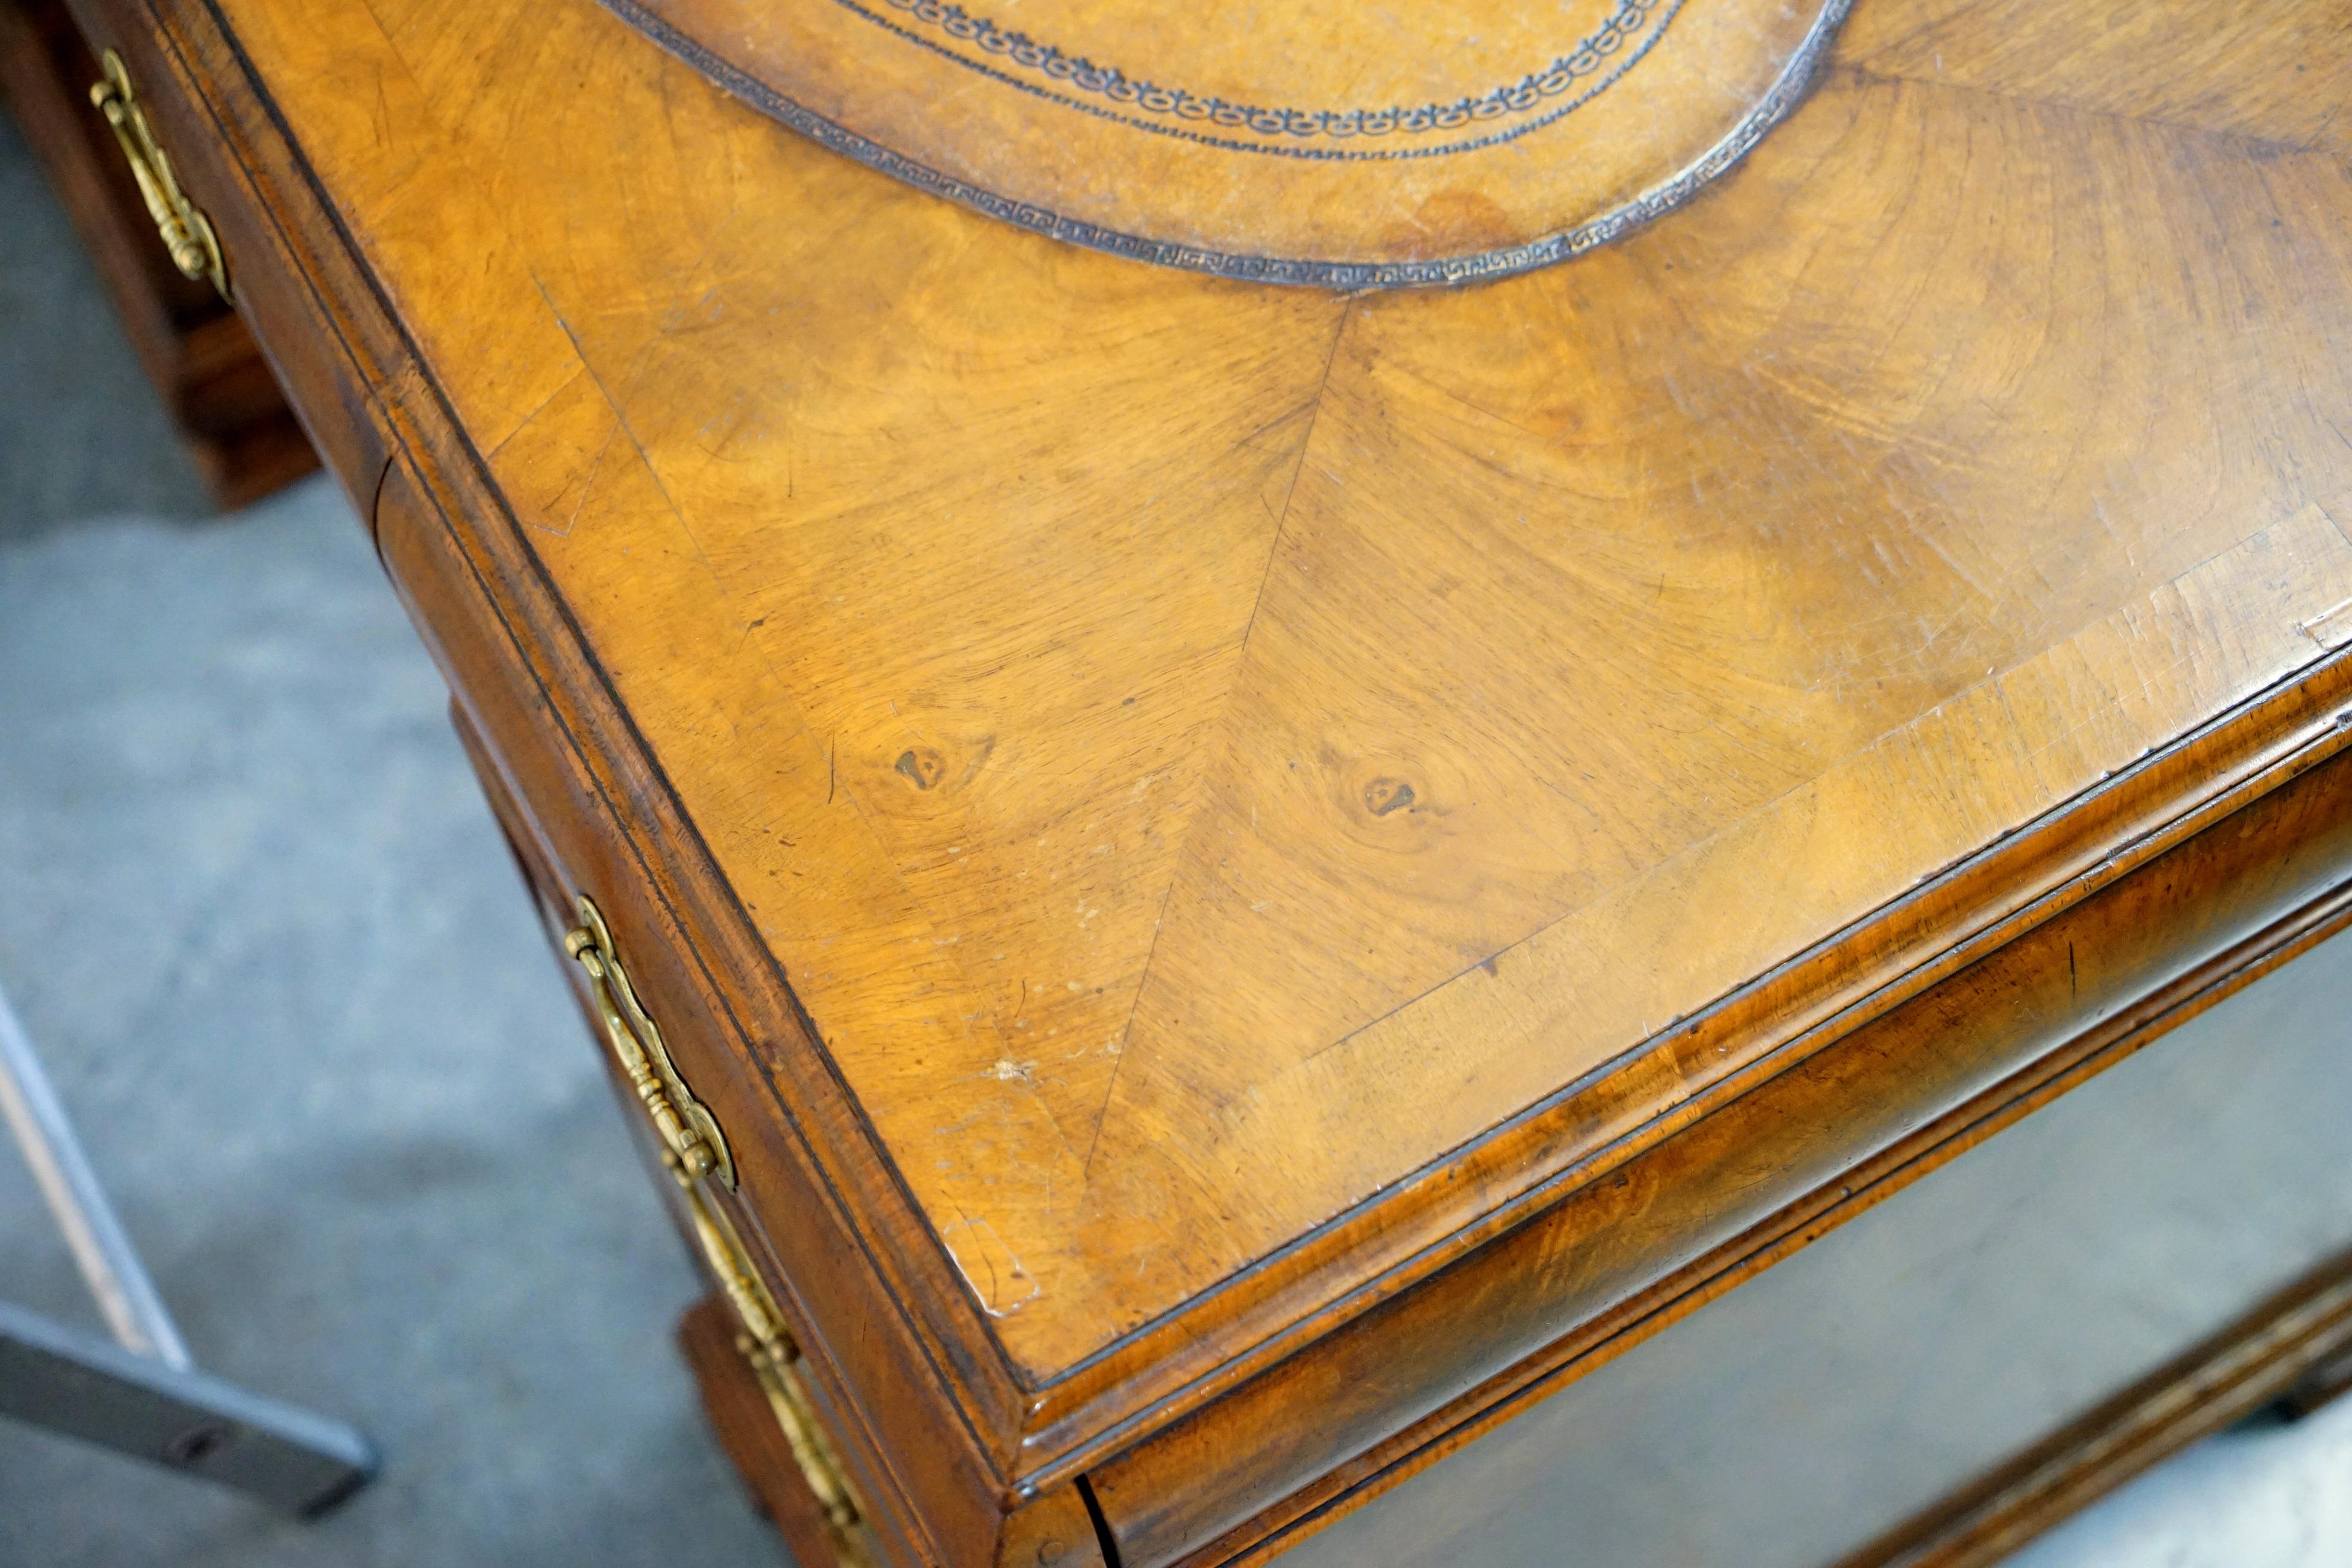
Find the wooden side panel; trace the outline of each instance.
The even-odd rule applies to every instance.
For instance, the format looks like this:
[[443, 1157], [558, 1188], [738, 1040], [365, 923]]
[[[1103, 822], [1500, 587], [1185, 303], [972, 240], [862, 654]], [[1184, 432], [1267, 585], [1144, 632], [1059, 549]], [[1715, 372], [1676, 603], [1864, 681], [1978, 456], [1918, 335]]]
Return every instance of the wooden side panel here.
[[690, 1308], [677, 1326], [679, 1347], [696, 1379], [708, 1415], [721, 1444], [802, 1568], [832, 1568], [836, 1554], [820, 1504], [798, 1474], [793, 1458], [756, 1379], [734, 1345], [735, 1326], [725, 1305], [714, 1295]]
[[[1088, 1472], [1130, 1568], [1182, 1561], [1206, 1565], [1275, 1548], [1290, 1531], [1313, 1529], [1661, 1329], [2183, 1020], [2343, 922], [2352, 902], [2352, 761], [2338, 754], [1917, 997], [1791, 1068], [1451, 1267], [1422, 1289], [1396, 1297], [1193, 1417]], [[1549, 1324], [1558, 1337], [1532, 1357], [1515, 1350]]]

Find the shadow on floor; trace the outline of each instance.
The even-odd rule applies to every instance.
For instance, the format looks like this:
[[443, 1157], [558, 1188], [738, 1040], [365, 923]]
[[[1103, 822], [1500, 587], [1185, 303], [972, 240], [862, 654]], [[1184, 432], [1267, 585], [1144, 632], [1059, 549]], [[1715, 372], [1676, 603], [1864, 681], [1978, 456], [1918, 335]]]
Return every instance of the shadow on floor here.
[[[384, 1478], [334, 1517], [307, 1529], [186, 1480], [13, 1426], [0, 1426], [0, 1562], [33, 1568], [319, 1565], [777, 1563], [782, 1552], [707, 1432], [669, 1330], [697, 1289], [444, 714], [445, 695], [340, 496], [320, 479], [201, 531], [128, 520], [54, 530], [0, 548], [0, 971], [201, 1364], [256, 1389], [360, 1422], [385, 1448]], [[29, 1182], [12, 1154], [0, 1154], [0, 1295], [96, 1326]]]

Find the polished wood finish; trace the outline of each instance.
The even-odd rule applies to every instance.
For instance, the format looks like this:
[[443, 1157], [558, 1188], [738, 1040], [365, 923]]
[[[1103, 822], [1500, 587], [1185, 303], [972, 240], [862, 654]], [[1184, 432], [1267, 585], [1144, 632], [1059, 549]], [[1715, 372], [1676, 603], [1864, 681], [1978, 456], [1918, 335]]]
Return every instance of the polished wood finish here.
[[[1876, 991], [2017, 899], [1990, 874], [2056, 848], [2068, 799], [2326, 653], [2309, 632], [2349, 595], [2327, 363], [2314, 357], [2341, 326], [2322, 226], [2281, 232], [2263, 214], [2322, 210], [2343, 179], [2333, 160], [2168, 164], [2116, 199], [2179, 252], [2092, 334], [2065, 319], [2114, 261], [2044, 174], [2041, 229], [2013, 243], [2048, 274], [2045, 312], [1996, 324], [1979, 372], [1901, 352], [1901, 322], [1937, 319], [1899, 268], [1822, 250], [1797, 203], [1860, 199], [1883, 211], [1921, 174], [1875, 154], [1909, 86], [1837, 78], [1717, 200], [1583, 267], [1471, 292], [1353, 301], [1214, 286], [1076, 256], [953, 214], [835, 163], [613, 39], [593, 12], [553, 18], [540, 48], [604, 62], [577, 121], [533, 100], [488, 160], [433, 132], [432, 102], [488, 118], [520, 62], [479, 42], [495, 12], [364, 33], [257, 6], [240, 32], [330, 123], [336, 60], [380, 37], [385, 79], [417, 93], [417, 166], [397, 167], [361, 135], [346, 179], [393, 286], [457, 268], [467, 292], [415, 318], [419, 331], [495, 331], [500, 353], [424, 343], [454, 402], [487, 397], [476, 442], [613, 681], [698, 679], [625, 700], [746, 910], [782, 921], [762, 936], [1018, 1369], [1045, 1381], [1389, 1184], [1381, 1209], [1406, 1207], [1399, 1180], [1833, 931], [1852, 931], [1699, 1066], [1663, 1042], [1615, 1074], [1675, 1100], [1794, 1031], [1796, 1003]], [[1921, 468], [1919, 497], [1851, 499], [1945, 416], [1933, 403], [1876, 438], [1800, 443], [1822, 396], [1883, 409], [1926, 368], [1972, 430], [1968, 462]], [[628, 199], [637, 81], [670, 95], [683, 193], [719, 188], [722, 159], [756, 160], [725, 226]], [[913, 256], [840, 283], [787, 268], [805, 210], [863, 219], [803, 245], [947, 225], [958, 271], [917, 289]], [[1352, 501], [1342, 471], [1392, 461], [1459, 476], [1474, 513], [1548, 524], [1532, 548], [1443, 514], [1411, 528]], [[2263, 333], [2182, 334], [2217, 202], [2252, 207], [2231, 282], [2281, 322]], [[568, 297], [658, 297], [673, 257], [705, 253], [709, 321], [567, 309]], [[1564, 384], [1650, 395], [1642, 467], [1699, 479], [1643, 489], [1604, 408], [1545, 409]], [[2100, 821], [2180, 815], [2160, 763], [2099, 794]], [[1492, 711], [1453, 762], [1402, 753], [1475, 691]], [[1705, 368], [1800, 352], [1829, 385], [1809, 395]], [[2298, 393], [2286, 406], [2183, 406], [2169, 389], [2189, 380]], [[1761, 230], [1826, 277], [1710, 261]], [[2074, 395], [2126, 342], [2147, 360], [2105, 409]], [[1711, 487], [1816, 527], [1746, 540]], [[1628, 275], [1682, 256], [1695, 300], [1656, 304]], [[2124, 473], [2074, 455], [2110, 424], [2147, 447]], [[370, 189], [408, 181], [434, 192], [427, 224], [367, 205]], [[1381, 1247], [1422, 1245], [1496, 1195], [1484, 1184]], [[1674, 353], [1726, 401], [1680, 411], [1664, 397]], [[1701, 302], [1728, 341], [1622, 317]], [[1367, 731], [1319, 741], [1283, 711], [1301, 700]], [[1983, 224], [1912, 206], [1921, 245]], [[1735, 930], [1693, 929], [1684, 910], [1748, 908]], [[706, 406], [741, 415], [740, 451], [704, 428]], [[989, 509], [1001, 473], [1055, 477]], [[1103, 336], [1083, 358], [1049, 353], [1085, 322]], [[1307, 1260], [1241, 1288], [1270, 1304]], [[483, 252], [448, 241], [450, 226], [515, 237]], [[1616, 276], [1611, 313], [1568, 308]], [[1162, 1246], [1136, 1247], [1136, 1215], [1159, 1215]], [[1923, 647], [1957, 595], [1976, 612]], [[1515, 353], [1481, 359], [1499, 311]], [[1372, 1261], [1350, 1244], [1325, 1291]], [[1822, 819], [1873, 830], [1815, 847]], [[751, 279], [799, 289], [770, 311]], [[942, 1104], [981, 1120], [942, 1140]], [[2245, 638], [2200, 638], [2220, 615]]]
[[[1097, 1469], [1094, 1481], [1124, 1541], [1199, 1566], [1262, 1560], [1670, 1324], [2352, 923], [2352, 757], [2336, 756], [2234, 814], [1694, 1124], [1680, 1139], [1636, 1156], [1457, 1264], [1435, 1287], [1387, 1302], [1353, 1329], [1297, 1355], [1212, 1410]], [[1227, 1427], [1251, 1423], [1284, 1433], [1285, 1468], [1223, 1457]], [[1465, 1390], [1412, 1425], [1365, 1446], [1399, 1394], [1453, 1385]], [[1530, 1294], [1578, 1325], [1533, 1355], [1511, 1355], [1533, 1332], [1514, 1318]], [[1263, 1506], [1214, 1534], [1202, 1505], [1231, 1510], [1255, 1493]], [[2169, 920], [2187, 889], [2194, 889], [2194, 946]], [[1647, 1277], [1660, 1254], [1679, 1246], [1693, 1255], [1662, 1279]], [[1871, 1157], [1847, 1163], [1845, 1149], [1874, 1146]], [[1541, 1295], [1524, 1290], [1528, 1277], [1549, 1282]]]
[[716, 1296], [704, 1298], [682, 1316], [676, 1331], [679, 1348], [694, 1375], [707, 1414], [721, 1445], [800, 1565], [823, 1565], [832, 1559], [835, 1550], [821, 1508], [798, 1474], [793, 1457], [753, 1374], [734, 1344], [737, 1324], [723, 1300]]
[[0, 90], [95, 261], [134, 350], [161, 397], [213, 499], [225, 510], [243, 506], [316, 469], [319, 462], [248, 330], [207, 280], [184, 279], [170, 262], [110, 132], [88, 98], [100, 68], [61, 0], [0, 0]]
[[1702, 200], [1579, 263], [1470, 290], [1350, 297], [1205, 279], [1062, 247], [919, 194], [795, 138], [578, 0], [76, 0], [92, 35], [123, 48], [227, 246], [246, 305], [445, 670], [551, 898], [595, 897], [684, 1072], [729, 1131], [741, 1182], [717, 1198], [763, 1253], [823, 1410], [892, 1561], [1012, 1564], [1097, 1519], [1126, 1568], [1258, 1557], [1990, 1130], [2337, 922], [2351, 878], [2352, 547], [2351, 185], [2333, 111], [2352, 79], [2338, 14], [1864, 0], [1811, 99]]

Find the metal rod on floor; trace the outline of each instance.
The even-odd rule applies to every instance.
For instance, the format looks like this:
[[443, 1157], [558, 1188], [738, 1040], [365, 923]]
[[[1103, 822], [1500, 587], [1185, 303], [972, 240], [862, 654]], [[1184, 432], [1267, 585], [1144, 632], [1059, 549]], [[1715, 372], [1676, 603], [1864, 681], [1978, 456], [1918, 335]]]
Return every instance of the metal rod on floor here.
[[193, 1365], [188, 1351], [97, 1178], [16, 1013], [0, 989], [0, 1110], [114, 1336], [122, 1346], [183, 1372]]
[[299, 1517], [316, 1516], [354, 1492], [374, 1474], [378, 1458], [369, 1439], [351, 1426], [249, 1393], [197, 1371], [176, 1368], [0, 1302], [0, 1414], [247, 1493]]

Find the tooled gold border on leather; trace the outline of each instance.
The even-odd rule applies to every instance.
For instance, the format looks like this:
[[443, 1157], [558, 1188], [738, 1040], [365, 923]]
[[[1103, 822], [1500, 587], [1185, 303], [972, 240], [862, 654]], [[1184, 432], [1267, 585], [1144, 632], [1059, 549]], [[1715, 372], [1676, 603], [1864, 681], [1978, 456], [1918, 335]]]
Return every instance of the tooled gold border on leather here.
[[1552, 123], [1603, 92], [1651, 50], [1681, 9], [1682, 0], [1622, 0], [1598, 28], [1545, 68], [1475, 98], [1402, 108], [1314, 111], [1230, 102], [1129, 78], [1116, 67], [1099, 67], [937, 0], [883, 0], [950, 37], [969, 41], [1040, 76], [1157, 114], [1274, 137], [1348, 139], [1449, 131], [1534, 109], [1615, 60], [1588, 89], [1528, 123], [1462, 142], [1357, 151], [1241, 141], [1151, 121], [1068, 96], [964, 54], [854, 0], [833, 0], [844, 9], [903, 39], [1009, 87], [1140, 131], [1188, 140], [1223, 150], [1325, 161], [1388, 161], [1428, 158], [1502, 144]]
[[1724, 137], [1686, 168], [1619, 207], [1571, 228], [1522, 245], [1454, 257], [1406, 262], [1361, 262], [1228, 253], [1128, 234], [1002, 196], [900, 154], [798, 104], [672, 27], [635, 0], [601, 0], [606, 7], [723, 89], [826, 147], [920, 189], [1036, 233], [1117, 256], [1234, 279], [1347, 291], [1454, 285], [1505, 277], [1572, 258], [1631, 232], [1671, 210], [1740, 161], [1804, 95], [1853, 0], [1828, 0], [1768, 93]]

